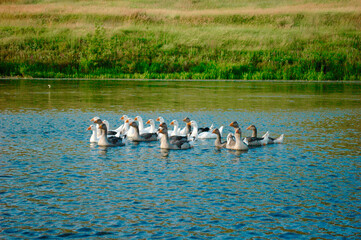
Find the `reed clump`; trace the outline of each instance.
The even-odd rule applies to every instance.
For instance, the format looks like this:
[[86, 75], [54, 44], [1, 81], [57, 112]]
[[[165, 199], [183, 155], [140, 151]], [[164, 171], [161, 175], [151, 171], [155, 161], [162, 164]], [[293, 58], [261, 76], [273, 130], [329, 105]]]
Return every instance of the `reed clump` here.
[[[257, 79], [312, 80], [361, 80], [361, 38], [360, 34], [361, 18], [360, 12], [335, 10], [314, 12], [306, 11], [302, 12], [296, 11], [261, 9], [257, 12], [246, 12], [223, 11], [221, 6], [217, 12], [196, 10], [179, 12], [171, 9], [158, 13], [156, 8], [151, 10], [130, 8], [121, 11], [88, 9], [79, 12], [44, 3], [40, 6], [41, 0], [23, 5], [24, 1], [5, 1], [0, 8], [11, 7], [17, 9], [12, 11], [0, 11], [0, 76], [43, 77], [140, 78], [161, 79]], [[40, 7], [40, 10], [32, 11], [24, 9], [28, 5]], [[48, 10], [42, 12], [41, 7]]]

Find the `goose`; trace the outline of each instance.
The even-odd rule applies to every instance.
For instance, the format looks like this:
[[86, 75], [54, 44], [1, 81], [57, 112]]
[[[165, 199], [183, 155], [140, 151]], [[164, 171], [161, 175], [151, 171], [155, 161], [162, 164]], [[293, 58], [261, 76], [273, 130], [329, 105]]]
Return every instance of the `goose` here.
[[[279, 143], [277, 144], [283, 143], [284, 135], [285, 134], [281, 134], [279, 137], [275, 138], [269, 137], [268, 135], [268, 143], [266, 144], [270, 144]], [[269, 134], [268, 130], [265, 134], [265, 135], [262, 136], [263, 138], [267, 135], [266, 134], [270, 135]]]
[[143, 120], [140, 116], [136, 116], [134, 119], [134, 121], [138, 121], [139, 131], [141, 133], [150, 133], [150, 128], [151, 128], [150, 126], [146, 128], [144, 128], [144, 125]]
[[98, 145], [101, 146], [113, 147], [114, 146], [122, 146], [126, 145], [121, 141], [124, 139], [113, 136], [108, 137], [107, 134], [107, 127], [105, 123], [103, 123], [99, 125], [99, 129], [101, 130], [101, 134], [99, 138]]
[[198, 126], [196, 122], [197, 121], [192, 120], [186, 124], [193, 127], [192, 133], [191, 131], [190, 137], [196, 140], [198, 139]]
[[268, 142], [269, 141], [268, 136], [270, 134], [266, 133], [262, 138], [258, 138], [257, 135], [257, 127], [256, 129], [255, 125], [249, 125], [251, 126], [247, 127], [247, 130], [252, 130], [252, 136], [250, 137], [246, 137], [244, 140], [245, 143], [249, 146], [259, 146], [266, 145]]
[[227, 139], [226, 144], [230, 146], [234, 145], [235, 143], [235, 138], [233, 134], [231, 133], [230, 132], [227, 136]]
[[133, 119], [129, 118], [126, 120], [126, 124], [127, 123], [129, 127], [127, 132], [125, 134], [129, 139], [130, 137], [130, 139], [134, 137], [135, 133], [135, 128], [130, 127], [130, 123], [133, 122]]
[[[213, 133], [213, 129], [211, 133], [210, 131], [208, 132], [202, 132], [198, 134], [198, 138], [203, 139], [212, 139], [217, 138], [217, 134]], [[223, 130], [223, 126], [221, 126], [218, 130], [219, 134], [222, 135]]]
[[[163, 117], [159, 116], [156, 120], [157, 121], [161, 124], [165, 122], [165, 121]], [[168, 134], [170, 137], [172, 130], [166, 130], [168, 131]]]
[[174, 120], [169, 124], [174, 126], [172, 133], [171, 131], [171, 136], [177, 136], [181, 135], [179, 127], [178, 127], [179, 125], [177, 120]]
[[124, 115], [119, 119], [124, 120], [124, 124], [122, 125], [121, 126], [119, 132], [114, 136], [120, 137], [121, 135], [126, 136], [129, 130], [129, 121], [126, 120], [130, 119], [125, 115]]
[[161, 123], [165, 122], [164, 118], [160, 116], [155, 120]]
[[237, 121], [234, 121], [230, 123], [229, 126], [231, 126], [236, 129], [239, 128], [239, 125]]
[[[125, 122], [128, 118], [128, 116], [127, 115], [123, 115], [120, 119], [121, 120], [123, 120], [123, 124], [121, 125], [116, 129], [113, 131], [117, 132], [116, 136], [123, 135], [124, 135], [126, 131], [125, 129], [126, 125]], [[129, 129], [129, 124], [128, 127]]]
[[[198, 127], [198, 134], [203, 132], [207, 132], [212, 130], [213, 129], [213, 125], [212, 123], [211, 127]], [[183, 121], [187, 123], [191, 122], [190, 118], [188, 117], [184, 118]]]
[[240, 128], [237, 128], [235, 131], [234, 138], [235, 136], [235, 141], [230, 143], [227, 142], [226, 147], [228, 149], [240, 151], [248, 151], [248, 146], [242, 141], [241, 136], [241, 132]]
[[134, 135], [131, 140], [135, 142], [152, 141], [156, 141], [158, 140], [158, 136], [157, 133], [144, 133], [140, 134], [139, 131], [138, 123], [134, 121], [130, 123], [130, 125], [133, 129], [134, 127]]
[[[96, 124], [97, 134], [97, 136], [100, 136], [101, 134], [101, 129], [99, 128], [99, 124], [103, 123], [102, 122], [102, 121], [99, 117], [95, 117], [90, 120], [90, 121]], [[98, 120], [100, 120], [99, 122], [98, 124]]]
[[150, 125], [150, 128], [149, 133], [155, 133], [156, 131], [155, 127], [155, 123], [153, 119], [150, 119], [145, 123]]
[[190, 120], [187, 116], [186, 118], [182, 119], [184, 120], [182, 121], [186, 123], [185, 127], [180, 131], [181, 136], [182, 135], [188, 135], [191, 131], [191, 126], [186, 124], [191, 121]]
[[170, 142], [169, 137], [167, 133], [168, 130], [169, 129], [160, 127], [159, 129], [159, 133], [161, 133], [160, 146], [161, 149], [168, 149], [179, 150], [183, 150], [191, 148], [192, 146], [189, 141], [185, 140], [186, 141], [178, 140], [177, 140]]
[[217, 136], [217, 137], [214, 143], [216, 144], [214, 145], [218, 148], [222, 148], [226, 147], [227, 142], [223, 142], [222, 144], [221, 138], [221, 134], [218, 128], [216, 128], [211, 132]]
[[[170, 136], [168, 135], [170, 141], [172, 144], [172, 141], [180, 141], [180, 140], [184, 141], [191, 140], [186, 136], [182, 136], [176, 135]], [[160, 123], [159, 128], [160, 126], [163, 130], [164, 133], [166, 131], [169, 132], [168, 129], [167, 124], [165, 122], [161, 122], [163, 123]], [[158, 134], [161, 135], [162, 135], [162, 133]], [[160, 137], [161, 139], [161, 136]]]
[[[236, 142], [234, 135], [231, 133], [230, 132], [227, 136], [227, 145], [230, 146], [234, 145]], [[238, 121], [234, 121], [229, 124], [229, 126], [233, 127], [236, 131], [239, 127], [239, 126], [237, 122]]]
[[[107, 129], [109, 129], [109, 122], [106, 120], [102, 120], [98, 117], [95, 117], [90, 120], [95, 123], [96, 123], [97, 131], [98, 131], [97, 133], [99, 137], [101, 133], [101, 131], [99, 127], [100, 124], [105, 123], [107, 125]], [[109, 135], [115, 135], [116, 133], [115, 131], [111, 130], [106, 133]]]
[[87, 129], [87, 130], [91, 130], [92, 132], [92, 134], [89, 141], [91, 143], [97, 143], [99, 139], [97, 135], [97, 130], [95, 126], [94, 125], [90, 125]]

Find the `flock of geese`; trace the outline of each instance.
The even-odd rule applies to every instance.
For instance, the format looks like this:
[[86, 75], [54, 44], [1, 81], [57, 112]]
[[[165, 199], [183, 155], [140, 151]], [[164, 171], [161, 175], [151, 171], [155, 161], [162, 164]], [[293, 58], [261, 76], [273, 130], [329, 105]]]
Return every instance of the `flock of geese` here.
[[145, 127], [142, 117], [138, 116], [133, 119], [123, 115], [120, 119], [125, 122], [121, 126], [113, 130], [109, 130], [109, 122], [98, 117], [90, 119], [95, 125], [91, 124], [87, 130], [91, 130], [92, 134], [90, 138], [90, 143], [96, 143], [100, 146], [112, 147], [125, 145], [125, 139], [135, 142], [160, 141], [160, 149], [169, 149], [180, 150], [192, 148], [198, 139], [215, 139], [215, 147], [241, 151], [247, 151], [250, 146], [260, 146], [270, 144], [283, 142], [284, 133], [277, 138], [270, 137], [268, 132], [261, 137], [257, 137], [257, 130], [254, 125], [250, 125], [247, 129], [252, 131], [252, 136], [243, 138], [241, 130], [237, 122], [233, 121], [228, 125], [234, 128], [235, 132], [228, 134], [227, 141], [222, 142], [222, 137], [223, 125], [219, 128], [213, 128], [215, 126], [199, 128], [195, 120], [191, 120], [187, 117], [182, 120], [185, 124], [184, 128], [180, 128], [177, 120], [173, 120], [170, 124], [174, 129], [169, 129], [163, 117], [159, 117], [155, 120], [160, 123], [157, 129], [154, 119], [150, 119], [145, 123], [150, 126]]

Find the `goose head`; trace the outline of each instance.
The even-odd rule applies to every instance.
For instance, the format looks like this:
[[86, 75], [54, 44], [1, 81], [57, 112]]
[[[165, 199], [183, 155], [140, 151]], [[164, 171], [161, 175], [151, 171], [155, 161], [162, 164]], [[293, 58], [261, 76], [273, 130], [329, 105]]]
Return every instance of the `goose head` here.
[[98, 128], [103, 130], [107, 131], [107, 127], [105, 123], [101, 123], [101, 125], [100, 123]]
[[91, 121], [98, 124], [102, 124], [102, 120], [98, 117], [95, 117], [91, 119]]
[[189, 122], [188, 121], [187, 125], [190, 126], [197, 128], [198, 128], [198, 126], [196, 122], [196, 121], [193, 120]]
[[251, 126], [247, 127], [247, 130], [256, 130], [256, 129], [255, 125], [249, 125]]
[[147, 124], [154, 125], [155, 124], [153, 119], [149, 119], [146, 123]]
[[177, 120], [173, 120], [170, 124], [170, 125], [174, 125], [174, 126], [178, 127], [178, 121]]
[[218, 128], [216, 128], [211, 132], [218, 135], [220, 135], [220, 132]]
[[183, 120], [183, 122], [187, 122], [186, 123], [190, 122], [190, 121], [189, 117], [185, 117]]
[[239, 126], [237, 122], [238, 121], [234, 121], [230, 123], [229, 126], [236, 128], [239, 128]]
[[96, 130], [95, 126], [94, 125], [90, 125], [87, 129], [88, 130]]
[[142, 121], [142, 118], [140, 116], [136, 116], [134, 119], [134, 121]]
[[133, 122], [129, 122], [131, 123], [129, 124], [131, 127], [138, 128], [138, 123], [135, 121], [131, 121]]
[[161, 122], [159, 123], [165, 122], [163, 116], [162, 118], [161, 116], [157, 118], [156, 121]]
[[160, 127], [158, 131], [160, 133], [165, 134], [165, 130], [166, 131], [164, 128]]
[[237, 128], [235, 132], [235, 136], [240, 138], [241, 136], [241, 129], [239, 128]]
[[128, 118], [128, 116], [126, 115], [124, 115], [119, 119], [122, 120], [126, 121]]

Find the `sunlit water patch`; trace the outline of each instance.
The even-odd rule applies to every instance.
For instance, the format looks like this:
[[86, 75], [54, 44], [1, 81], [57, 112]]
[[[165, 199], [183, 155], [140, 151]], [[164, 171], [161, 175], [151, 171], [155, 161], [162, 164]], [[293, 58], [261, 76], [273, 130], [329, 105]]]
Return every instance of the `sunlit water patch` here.
[[[285, 100], [276, 100], [278, 104], [273, 105], [262, 97], [252, 97], [253, 92], [241, 92], [236, 104], [231, 102], [226, 106], [227, 93], [214, 93], [214, 87], [202, 86], [208, 100], [191, 98], [183, 110], [183, 94], [167, 108], [167, 102], [157, 104], [154, 97], [148, 102], [140, 97], [138, 103], [125, 104], [130, 100], [125, 97], [124, 102], [97, 102], [114, 94], [112, 88], [101, 88], [93, 100], [82, 95], [94, 87], [80, 92], [79, 102], [75, 101], [74, 91], [64, 81], [61, 86], [62, 96], [40, 98], [39, 93], [48, 94], [49, 89], [39, 90], [42, 85], [27, 86], [27, 96], [9, 97], [14, 101], [2, 106], [0, 114], [1, 131], [0, 190], [0, 236], [4, 238], [108, 238], [117, 239], [138, 238], [187, 239], [191, 238], [246, 239], [256, 238], [273, 239], [308, 239], [312, 238], [335, 239], [357, 239], [361, 234], [360, 181], [360, 109], [357, 103], [360, 92], [350, 93], [344, 90], [327, 103], [323, 99], [336, 92], [316, 94], [302, 89], [292, 94], [285, 93], [284, 89], [271, 91], [261, 83], [258, 89], [268, 89], [267, 95], [273, 96], [286, 95]], [[244, 135], [251, 135], [245, 128], [252, 123], [256, 124], [260, 135], [269, 130], [272, 137], [285, 133], [285, 143], [252, 148], [247, 153], [213, 148], [213, 140], [199, 140], [193, 149], [182, 151], [160, 151], [159, 142], [139, 143], [126, 142], [125, 147], [103, 148], [88, 143], [90, 132], [86, 130], [90, 123], [90, 119], [96, 115], [108, 120], [113, 128], [121, 124], [119, 118], [124, 114], [135, 117], [139, 115], [146, 119], [162, 116], [169, 122], [175, 118], [180, 122], [186, 116], [196, 120], [201, 125], [225, 126], [224, 135], [234, 130], [227, 124], [236, 119], [240, 124]], [[167, 100], [173, 88], [152, 86], [152, 94]], [[20, 91], [16, 86], [3, 84], [9, 92]], [[191, 86], [181, 86], [180, 91], [189, 93]], [[253, 83], [241, 89], [253, 89]], [[227, 89], [236, 87], [231, 82]], [[2, 93], [1, 99], [10, 98]], [[209, 101], [217, 107], [210, 108]]]

